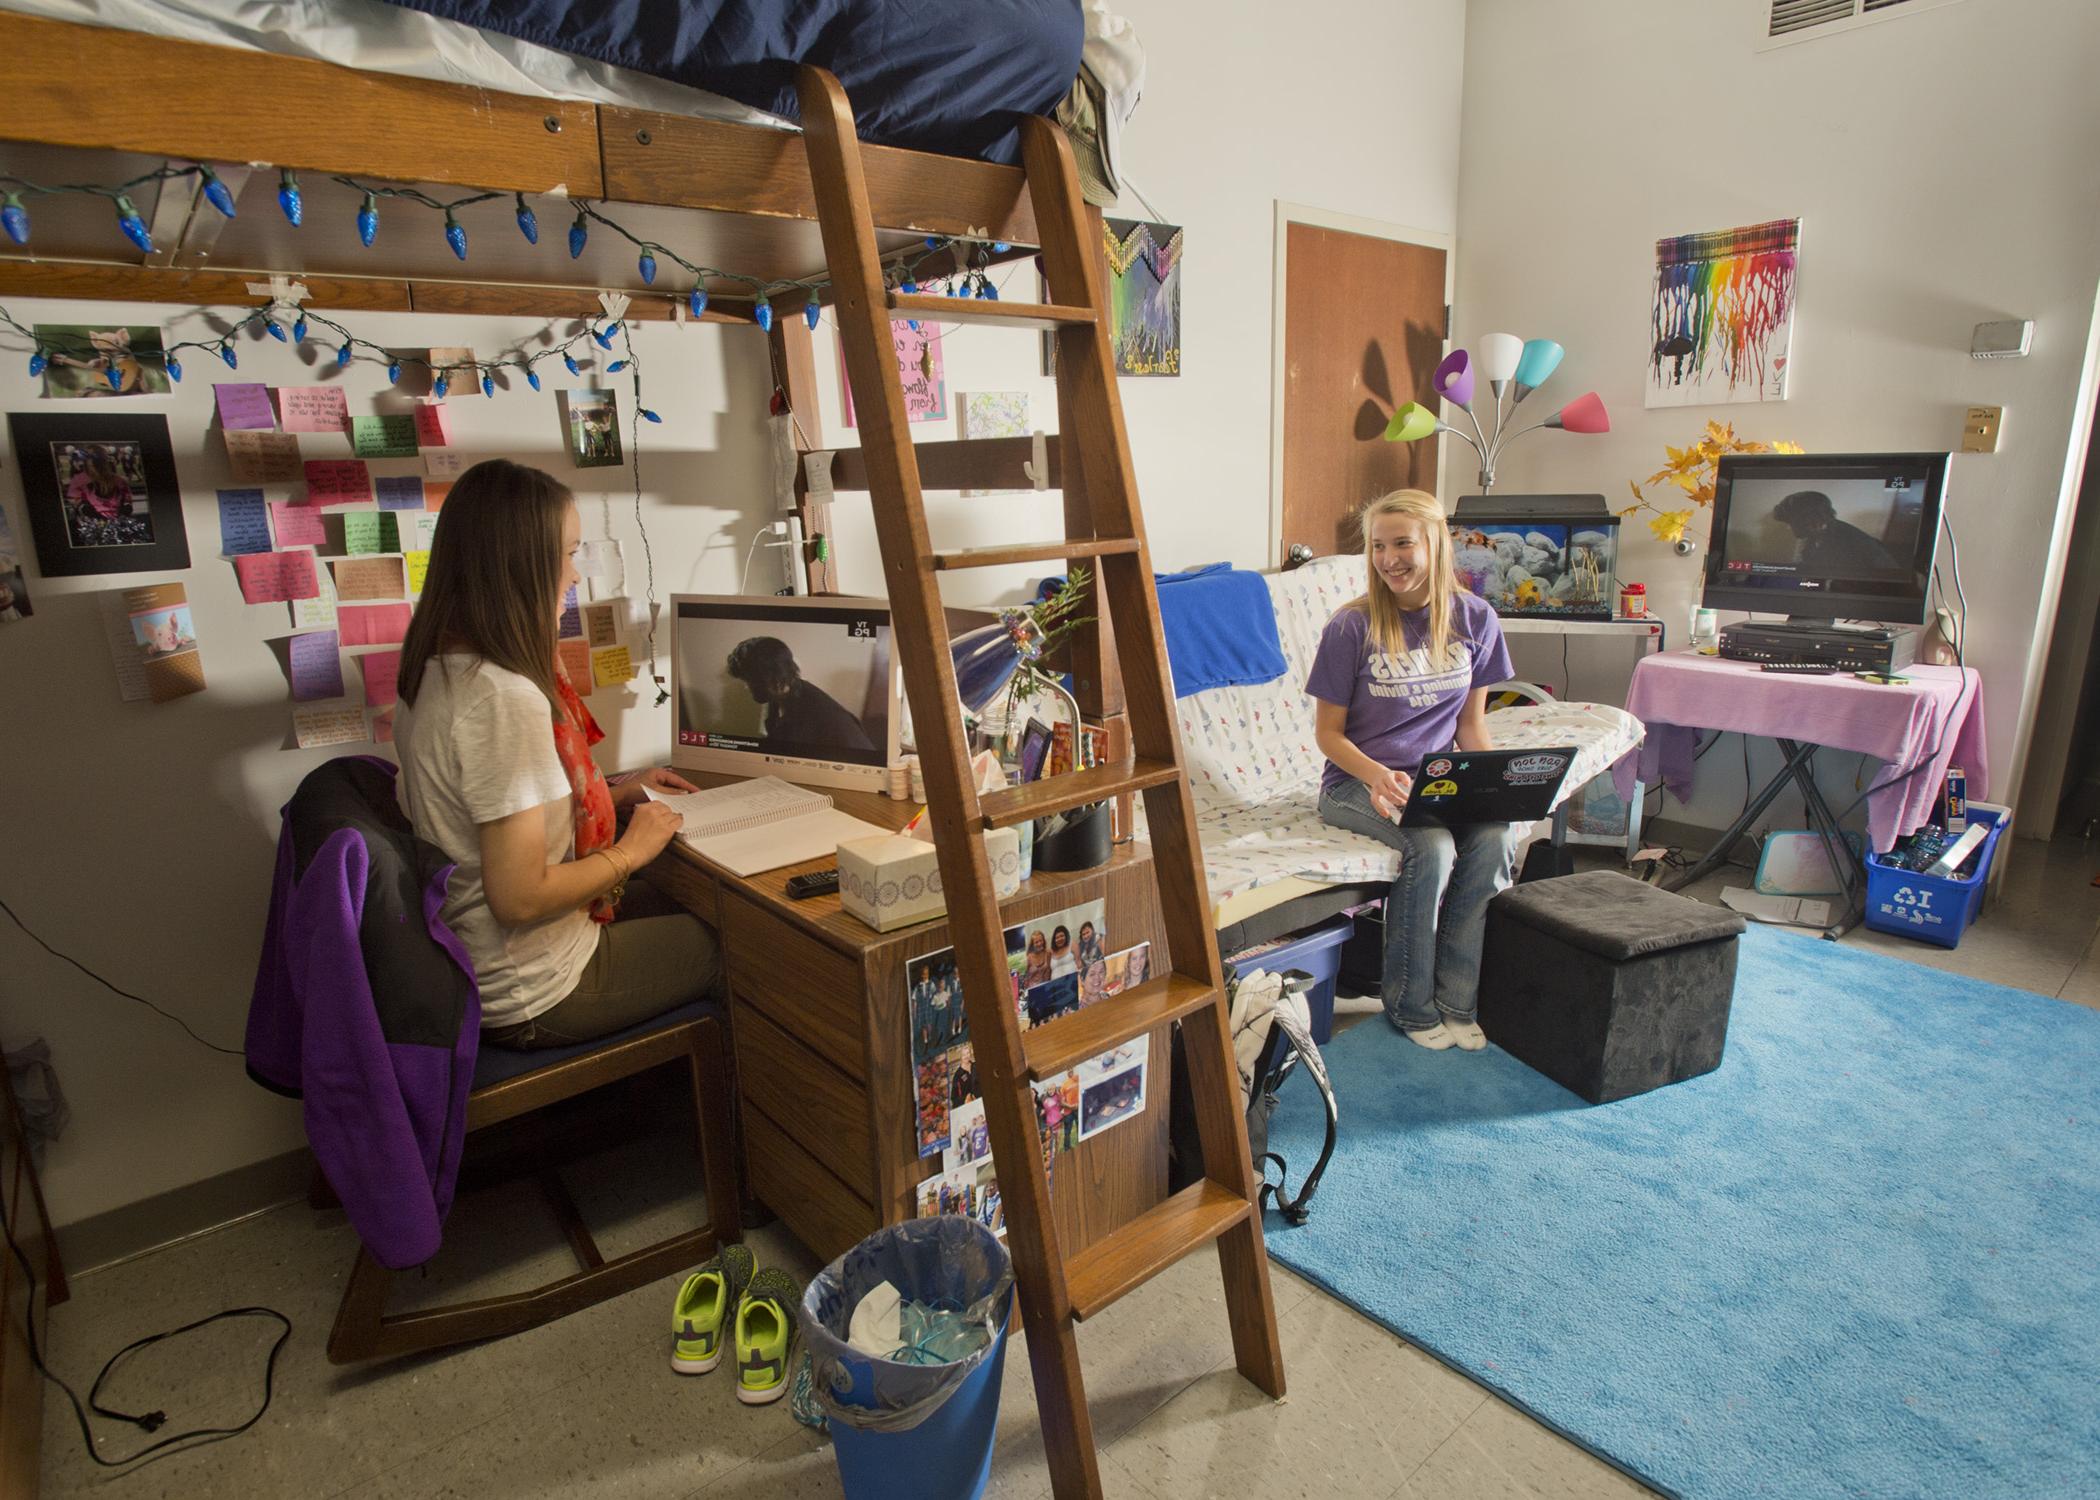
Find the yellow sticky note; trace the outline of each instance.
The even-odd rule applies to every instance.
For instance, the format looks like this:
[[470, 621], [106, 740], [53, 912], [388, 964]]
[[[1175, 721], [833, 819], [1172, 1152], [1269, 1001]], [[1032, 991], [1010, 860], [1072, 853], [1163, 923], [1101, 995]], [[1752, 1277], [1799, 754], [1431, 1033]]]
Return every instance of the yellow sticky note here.
[[593, 676], [596, 684], [603, 687], [617, 686], [630, 680], [635, 674], [627, 646], [622, 644], [594, 649], [591, 654]]
[[408, 593], [418, 595], [422, 592], [429, 564], [430, 554], [429, 550], [409, 550], [404, 555], [407, 568]]

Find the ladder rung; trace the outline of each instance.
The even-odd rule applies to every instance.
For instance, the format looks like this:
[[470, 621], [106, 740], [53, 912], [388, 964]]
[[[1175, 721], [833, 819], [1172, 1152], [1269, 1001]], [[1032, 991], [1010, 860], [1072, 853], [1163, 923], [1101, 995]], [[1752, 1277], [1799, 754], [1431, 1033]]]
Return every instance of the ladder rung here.
[[1030, 1079], [1041, 1081], [1056, 1077], [1079, 1064], [1169, 1022], [1176, 1021], [1215, 1000], [1217, 991], [1200, 981], [1174, 972], [1028, 1029], [1023, 1039], [1025, 1065]]
[[1178, 1192], [1069, 1260], [1067, 1270], [1068, 1294], [1074, 1318], [1083, 1320], [1100, 1312], [1190, 1252], [1216, 1239], [1248, 1216], [1251, 1204], [1207, 1178]]
[[935, 569], [944, 571], [1027, 563], [1064, 561], [1068, 559], [1137, 553], [1140, 544], [1135, 538], [1072, 538], [1055, 542], [965, 549], [932, 553]]
[[1068, 772], [986, 794], [980, 804], [982, 827], [1003, 827], [1172, 782], [1182, 773], [1175, 762], [1133, 759]]
[[1072, 324], [1096, 324], [1098, 315], [1088, 307], [947, 297], [922, 293], [892, 292], [887, 299], [893, 317], [1049, 330]]

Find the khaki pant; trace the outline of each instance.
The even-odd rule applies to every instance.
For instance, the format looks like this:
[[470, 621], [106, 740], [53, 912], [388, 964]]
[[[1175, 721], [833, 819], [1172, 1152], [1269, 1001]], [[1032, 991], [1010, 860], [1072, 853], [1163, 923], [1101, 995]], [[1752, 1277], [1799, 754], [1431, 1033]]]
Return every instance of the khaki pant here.
[[598, 945], [574, 989], [553, 1007], [526, 1021], [482, 1032], [484, 1042], [526, 1050], [566, 1047], [607, 1036], [694, 1001], [720, 995], [721, 958], [715, 932], [642, 877], [630, 881], [614, 922], [599, 929]]

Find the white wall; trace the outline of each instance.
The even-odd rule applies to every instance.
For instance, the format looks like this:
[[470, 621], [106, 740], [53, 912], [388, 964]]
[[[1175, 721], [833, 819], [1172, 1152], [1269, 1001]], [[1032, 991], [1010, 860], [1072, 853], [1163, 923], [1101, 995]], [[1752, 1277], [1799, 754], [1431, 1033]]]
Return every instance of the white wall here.
[[[6, 755], [0, 769], [11, 856], [3, 893], [36, 931], [114, 980], [178, 1011], [213, 1040], [239, 1046], [267, 898], [279, 808], [303, 774], [333, 751], [286, 751], [287, 691], [265, 640], [289, 633], [284, 606], [245, 606], [218, 548], [213, 490], [229, 483], [217, 438], [207, 435], [215, 361], [194, 356], [173, 396], [108, 405], [170, 416], [194, 562], [186, 574], [209, 690], [167, 705], [120, 703], [90, 594], [165, 576], [30, 581], [36, 615], [0, 628]], [[1415, 0], [1374, 9], [1229, 15], [1202, 5], [1147, 0], [1127, 6], [1151, 53], [1148, 89], [1128, 138], [1128, 170], [1163, 215], [1188, 227], [1183, 377], [1122, 383], [1154, 556], [1163, 568], [1218, 558], [1259, 566], [1268, 552], [1271, 207], [1279, 197], [1448, 232], [1455, 220], [1463, 0]], [[203, 1052], [163, 1020], [110, 996], [0, 925], [0, 1044], [46, 1035], [74, 1108], [72, 1127], [48, 1158], [43, 1184], [56, 1223], [67, 1224], [273, 1156], [300, 1143], [297, 1109], [248, 1083], [237, 1060]], [[636, 336], [649, 391], [666, 424], [645, 429], [643, 510], [655, 548], [657, 592], [735, 590], [747, 542], [770, 513], [762, 425], [768, 374], [762, 337], [752, 331], [648, 325]], [[586, 535], [620, 538], [637, 597], [644, 567], [627, 470], [571, 470], [561, 447], [552, 375], [546, 391], [451, 401], [456, 447], [545, 465], [579, 489]], [[1054, 393], [1029, 334], [972, 328], [944, 343], [949, 390], [1027, 389], [1039, 425], [1055, 430]], [[1059, 535], [1062, 509], [1056, 496], [932, 501], [937, 546]], [[341, 320], [363, 338], [405, 346], [470, 343], [483, 355], [542, 332], [539, 321], [346, 314]], [[602, 691], [591, 704], [610, 734], [602, 764], [636, 766], [668, 748], [668, 716], [633, 692], [614, 713]], [[166, 322], [174, 338], [204, 336], [208, 313], [153, 306], [17, 301], [7, 307], [21, 322]], [[881, 590], [866, 497], [840, 500], [836, 536], [846, 589]], [[238, 379], [311, 384], [312, 372], [284, 345], [245, 344]], [[825, 442], [846, 446], [829, 322], [818, 336]], [[0, 388], [15, 411], [41, 407], [11, 341], [0, 339]], [[359, 364], [346, 377], [353, 412], [376, 411], [384, 372]], [[0, 453], [0, 501], [28, 545], [17, 465]], [[1025, 578], [972, 577], [951, 602], [1010, 596]], [[914, 430], [921, 440], [959, 435], [954, 421]], [[1030, 296], [1026, 266], [1015, 271], [1006, 295]], [[347, 452], [347, 443], [308, 440], [310, 453]]]
[[[1813, 451], [1955, 449], [1967, 404], [2007, 408], [1999, 453], [1955, 458], [1949, 493], [1972, 614], [1970, 659], [1985, 676], [1993, 796], [2005, 801], [2031, 679], [2040, 671], [2036, 626], [2054, 616], [2047, 562], [2069, 531], [2058, 513], [2100, 267], [2100, 30], [2090, 0], [1973, 0], [1770, 51], [1753, 51], [1755, 8], [1748, 0], [1622, 0], [1603, 6], [1547, 0], [1477, 0], [1468, 13], [1455, 329], [1458, 344], [1495, 328], [1561, 340], [1568, 359], [1538, 402], [1598, 389], [1615, 427], [1601, 439], [1537, 433], [1504, 456], [1498, 489], [1602, 491], [1615, 505], [1712, 416], [1748, 437], [1794, 439]], [[1643, 410], [1652, 242], [1661, 237], [1798, 215], [1803, 221], [1793, 384], [1784, 404]], [[1700, 558], [1677, 559], [1630, 521], [1621, 563], [1680, 632], [1696, 596]], [[1705, 762], [1691, 819], [1717, 827], [1733, 816], [1743, 785], [1731, 744]], [[1978, 364], [1966, 354], [1973, 323], [2012, 316], [2037, 320], [2031, 357]], [[1851, 758], [1830, 777], [1850, 786]]]

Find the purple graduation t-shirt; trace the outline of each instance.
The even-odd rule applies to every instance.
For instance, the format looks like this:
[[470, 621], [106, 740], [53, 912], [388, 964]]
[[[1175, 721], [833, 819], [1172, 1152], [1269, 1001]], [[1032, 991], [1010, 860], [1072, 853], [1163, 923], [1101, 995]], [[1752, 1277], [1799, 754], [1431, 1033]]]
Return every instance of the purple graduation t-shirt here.
[[[1344, 734], [1359, 750], [1382, 765], [1411, 774], [1425, 756], [1452, 747], [1467, 693], [1511, 680], [1513, 668], [1496, 615], [1489, 603], [1460, 589], [1453, 594], [1451, 642], [1446, 662], [1435, 666], [1428, 661], [1426, 608], [1402, 613], [1410, 650], [1403, 658], [1372, 650], [1368, 637], [1368, 616], [1362, 609], [1342, 608], [1325, 627], [1305, 685], [1314, 698], [1348, 708]], [[1330, 760], [1321, 778], [1323, 794], [1353, 779]]]

